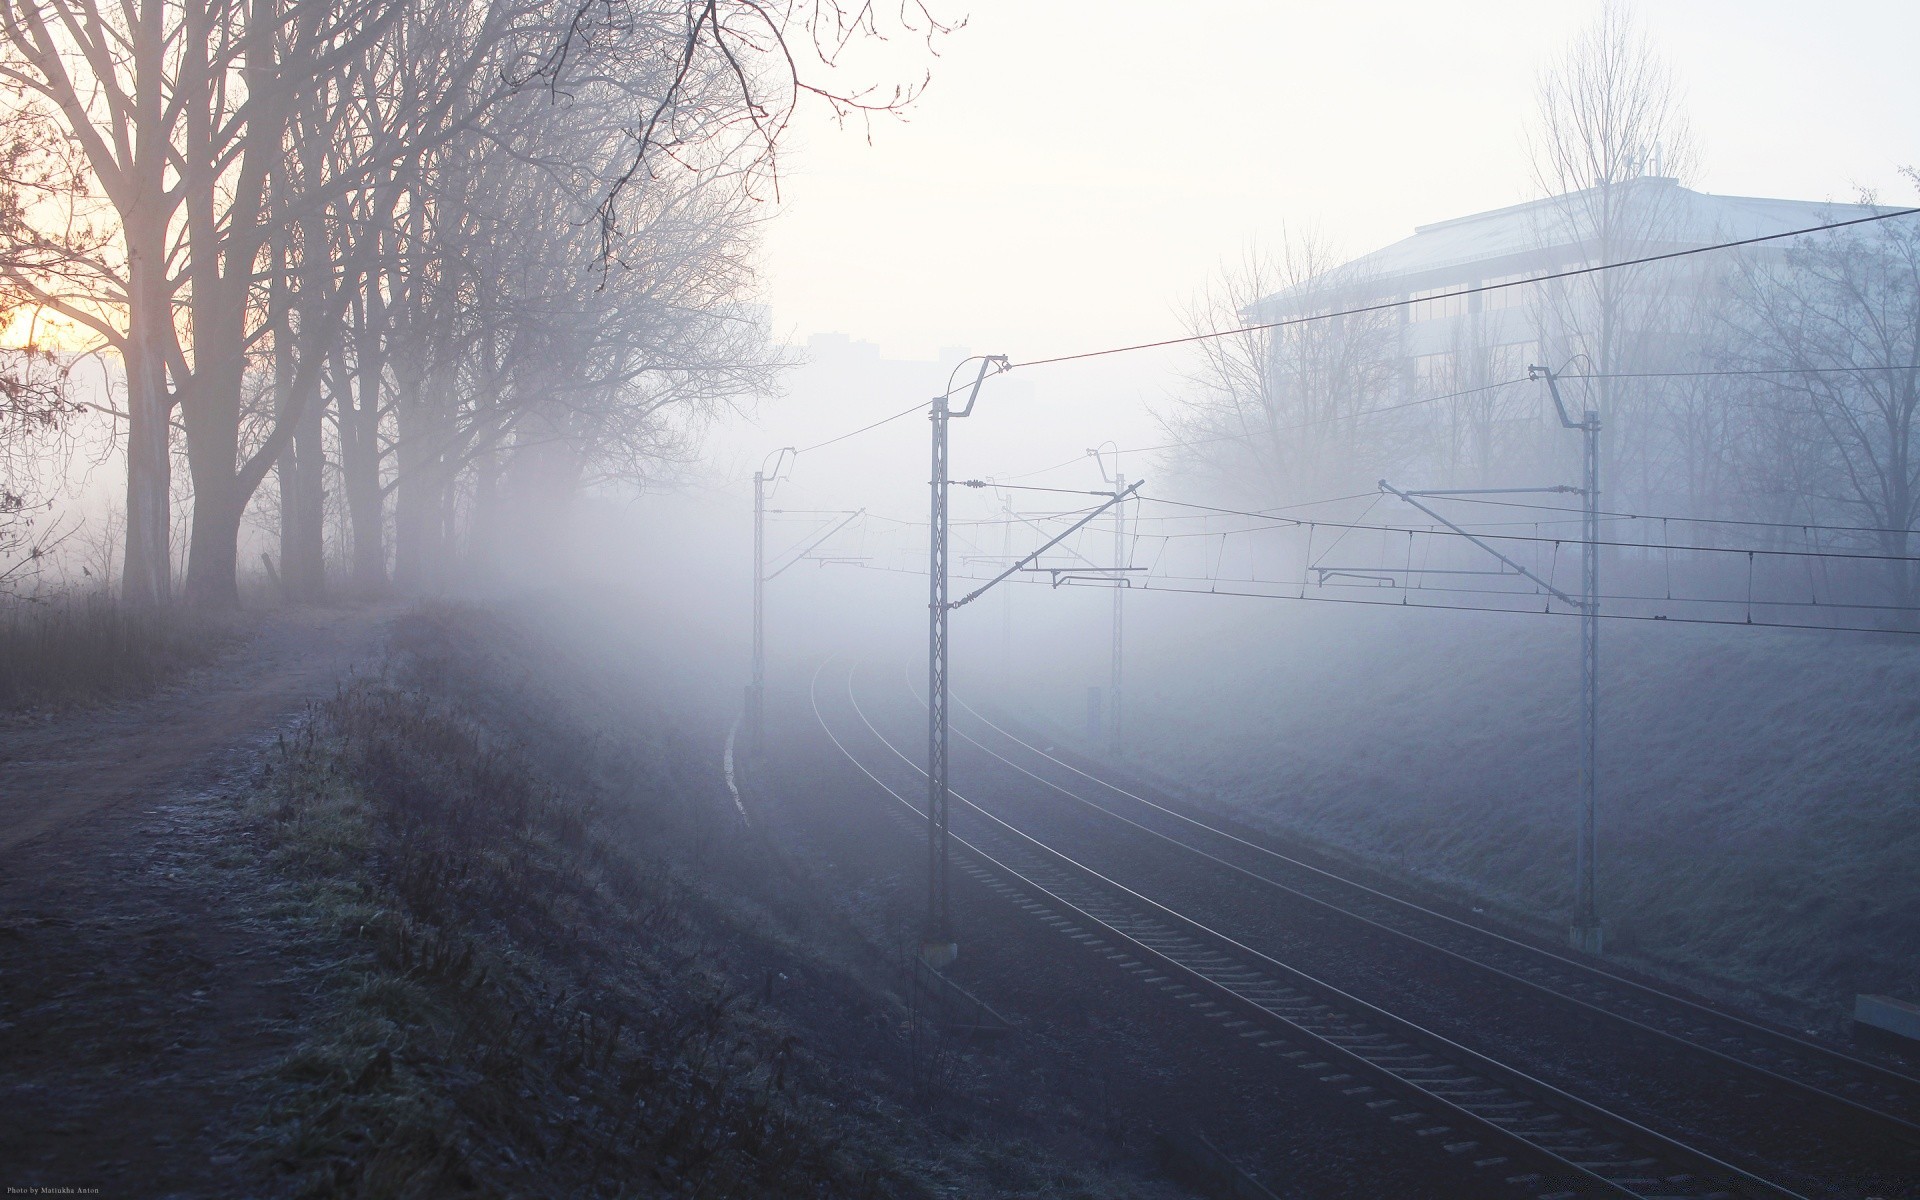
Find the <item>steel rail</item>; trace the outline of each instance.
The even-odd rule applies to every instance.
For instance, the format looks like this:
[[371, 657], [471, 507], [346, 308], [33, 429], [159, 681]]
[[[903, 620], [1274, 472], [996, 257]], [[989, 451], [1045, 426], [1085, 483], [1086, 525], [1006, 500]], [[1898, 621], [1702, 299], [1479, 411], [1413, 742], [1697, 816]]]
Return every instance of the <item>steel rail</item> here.
[[[1451, 948], [1297, 888], [1128, 817], [1032, 771], [992, 749], [961, 729], [958, 736], [1019, 773], [1112, 819], [1310, 905], [1314, 905], [1553, 1000], [1585, 1010], [1624, 1027], [1670, 1042], [1722, 1065], [1746, 1072], [1883, 1126], [1887, 1133], [1920, 1146], [1920, 1126], [1889, 1112], [1711, 1046]], [[1553, 961], [1562, 969], [1584, 973], [1642, 996], [1720, 1017], [1714, 1010], [1517, 941], [1404, 901], [1422, 914], [1444, 917], [1458, 925]], [[961, 700], [960, 705], [982, 722], [1036, 754], [1162, 812], [1177, 814], [1058, 760], [999, 728]], [[1256, 849], [1265, 849], [1202, 822], [1194, 821], [1200, 828]], [[1331, 878], [1385, 897], [1374, 889], [1329, 874]], [[1726, 1021], [1765, 1031], [1735, 1017], [1721, 1017]], [[1860, 1061], [1837, 1053], [1833, 1057], [1848, 1065]], [[1292, 864], [1297, 861], [1271, 851], [1263, 851]], [[1785, 1038], [1796, 1046], [1812, 1044]], [[1887, 1071], [1896, 1081], [1907, 1078]], [[1918, 1091], [1920, 1082], [1908, 1081]]]
[[[1794, 1192], [1601, 1107], [1377, 1007], [1260, 952], [1089, 867], [953, 792], [953, 798], [1048, 857], [1096, 894], [1069, 900], [1057, 878], [1050, 887], [972, 843], [955, 837], [969, 853], [1132, 948], [1194, 980], [1258, 1022], [1276, 1022], [1313, 1045], [1315, 1050], [1440, 1109], [1478, 1134], [1614, 1196], [1672, 1196], [1699, 1186], [1710, 1196], [1731, 1185], [1751, 1195], [1800, 1200]], [[1254, 974], [1227, 971], [1215, 960], [1213, 975], [1170, 951], [1183, 940], [1236, 968], [1234, 956], [1258, 965]], [[827, 724], [817, 701], [818, 668], [809, 694], [821, 728], [854, 765], [897, 800], [919, 813], [852, 753]], [[849, 669], [847, 700], [873, 737], [913, 770], [925, 772], [875, 728], [853, 694], [853, 669]], [[1644, 1173], [1656, 1160], [1641, 1155], [1650, 1149], [1684, 1171], [1656, 1178]], [[1112, 911], [1114, 893], [1159, 915]], [[1613, 1142], [1595, 1146], [1590, 1140], [1607, 1136], [1639, 1143], [1634, 1151]], [[1106, 915], [1092, 911], [1102, 889], [1109, 893]], [[1165, 937], [1166, 921], [1189, 932]], [[1585, 1128], [1559, 1125], [1570, 1116]], [[1600, 1173], [1604, 1166], [1623, 1178]]]
[[[1625, 992], [1649, 1005], [1679, 1009], [1699, 1023], [1735, 1027], [1741, 1036], [1769, 1052], [1813, 1061], [1838, 1074], [1851, 1074], [1867, 1084], [1920, 1098], [1920, 1079], [1651, 986], [1410, 901], [1289, 856], [1151, 800], [1049, 754], [993, 722], [959, 697], [957, 704], [989, 728], [1033, 754], [1146, 807], [1239, 846], [1381, 901], [1551, 964], [1553, 968]], [[1920, 1145], [1920, 1126], [1905, 1118], [1764, 1065], [1737, 1056], [1463, 954], [1248, 869], [1129, 818], [1027, 770], [962, 731], [959, 736], [1025, 774], [1101, 812], [1281, 890], [1547, 994], [1682, 1045], [1695, 1052], [1757, 1074], [1879, 1123], [1895, 1136]]]

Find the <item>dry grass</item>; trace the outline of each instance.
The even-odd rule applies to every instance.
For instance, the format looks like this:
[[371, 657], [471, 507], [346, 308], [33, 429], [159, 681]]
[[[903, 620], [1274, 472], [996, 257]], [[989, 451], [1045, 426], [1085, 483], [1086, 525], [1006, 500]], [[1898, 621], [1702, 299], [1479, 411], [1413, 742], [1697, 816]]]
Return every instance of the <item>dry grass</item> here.
[[904, 1013], [889, 996], [863, 992], [829, 961], [804, 960], [813, 988], [837, 991], [832, 1027], [803, 1023], [757, 987], [762, 969], [792, 951], [736, 885], [771, 872], [712, 845], [704, 798], [661, 731], [617, 745], [571, 723], [568, 703], [543, 685], [534, 664], [552, 668], [552, 650], [506, 622], [443, 607], [404, 618], [394, 631], [395, 672], [348, 686], [284, 747], [258, 806], [278, 870], [301, 894], [297, 918], [342, 947], [338, 966], [317, 999], [311, 1034], [270, 1083], [268, 1127], [259, 1147], [289, 1196], [560, 1196], [899, 1197], [989, 1193], [1038, 1200], [1135, 1194], [1099, 1172], [1050, 1160], [1015, 1138], [999, 1145], [945, 1142], [911, 1111], [909, 1085], [854, 1066], [828, 1047], [901, 1042]]
[[[1890, 638], [1608, 625], [1602, 646], [1601, 901], [1617, 947], [1650, 963], [1708, 975], [1838, 1017], [1858, 990], [1920, 995], [1920, 875], [1920, 645]], [[1575, 731], [1577, 663], [1573, 623], [1396, 612], [1359, 619], [1303, 617], [1179, 646], [1159, 671], [1141, 662], [1129, 707], [1139, 757], [1258, 818], [1554, 926], [1569, 910], [1578, 762]]]
[[203, 615], [184, 607], [144, 608], [124, 605], [109, 595], [94, 592], [30, 600], [16, 598], [0, 600], [0, 711], [36, 706], [53, 706], [117, 698], [157, 687], [189, 668], [211, 661], [238, 636], [233, 621]]
[[282, 1069], [289, 1090], [274, 1152], [297, 1195], [426, 1196], [457, 1190], [500, 1195], [607, 1195], [693, 1192], [718, 1195], [889, 1195], [880, 1172], [845, 1161], [824, 1131], [833, 1122], [796, 1088], [795, 1047], [724, 982], [676, 961], [691, 950], [673, 887], [613, 850], [598, 834], [591, 806], [559, 795], [460, 717], [388, 684], [360, 682], [325, 708], [326, 741], [312, 735], [286, 752], [279, 796], [270, 814], [287, 868], [310, 877], [329, 926], [364, 946], [339, 979], [329, 1027]]

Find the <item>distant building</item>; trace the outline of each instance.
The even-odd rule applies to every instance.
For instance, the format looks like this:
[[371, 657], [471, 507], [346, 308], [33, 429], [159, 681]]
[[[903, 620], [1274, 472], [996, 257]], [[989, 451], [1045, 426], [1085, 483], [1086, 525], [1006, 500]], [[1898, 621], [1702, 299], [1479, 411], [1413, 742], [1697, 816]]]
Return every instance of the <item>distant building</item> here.
[[1640, 267], [1461, 295], [1448, 293], [1827, 224], [1883, 211], [1864, 205], [1716, 195], [1687, 189], [1670, 177], [1643, 176], [1606, 188], [1552, 197], [1419, 226], [1411, 236], [1267, 295], [1240, 313], [1252, 323], [1386, 304], [1379, 312], [1297, 327], [1267, 350], [1273, 425], [1294, 429], [1318, 419], [1330, 432], [1288, 469], [1306, 494], [1368, 482], [1382, 469], [1438, 484], [1485, 486], [1564, 475], [1570, 446], [1537, 387], [1518, 386], [1532, 363], [1609, 377], [1580, 386], [1568, 400], [1603, 412], [1609, 487], [1640, 501], [1692, 502], [1701, 486], [1674, 414], [1709, 402], [1682, 374], [1708, 364], [1728, 275], [1745, 265], [1776, 262], [1797, 242], [1789, 240]]
[[[1464, 296], [1445, 296], [1461, 289], [1516, 281], [1553, 272], [1768, 235], [1864, 216], [1879, 210], [1867, 205], [1719, 195], [1690, 190], [1668, 177], [1645, 176], [1614, 186], [1605, 199], [1596, 191], [1547, 198], [1418, 226], [1412, 235], [1340, 266], [1330, 289], [1317, 289], [1306, 306], [1292, 290], [1269, 296], [1247, 311], [1255, 320], [1276, 320], [1332, 301], [1342, 308], [1389, 301], [1409, 301], [1392, 318], [1406, 388], [1463, 377], [1455, 360], [1465, 346], [1477, 347], [1491, 356], [1494, 375], [1581, 350], [1566, 326], [1583, 323], [1568, 312], [1552, 320], [1547, 311], [1566, 296], [1567, 286], [1518, 286]], [[1662, 274], [1663, 287], [1679, 274], [1691, 289], [1734, 263], [1732, 256], [1679, 262], [1686, 265]], [[1754, 249], [1761, 256], [1780, 255], [1790, 241]], [[1597, 236], [1597, 228], [1610, 222], [1617, 234], [1611, 240]]]

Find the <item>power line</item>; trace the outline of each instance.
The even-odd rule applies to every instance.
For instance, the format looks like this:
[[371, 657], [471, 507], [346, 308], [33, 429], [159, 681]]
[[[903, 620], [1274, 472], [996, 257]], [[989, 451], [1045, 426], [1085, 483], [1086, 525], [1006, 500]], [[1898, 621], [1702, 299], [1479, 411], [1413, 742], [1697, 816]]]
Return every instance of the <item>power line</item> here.
[[[1410, 535], [1464, 537], [1468, 535], [1446, 529], [1350, 523], [1271, 516], [1267, 513], [1236, 510], [1141, 495], [1139, 501], [1191, 509], [1211, 513], [1273, 521], [1273, 527], [1312, 527]], [[1835, 551], [1815, 551], [1709, 546], [1653, 546], [1638, 542], [1598, 540], [1591, 543], [1597, 546], [1641, 550], [1662, 549], [1692, 553], [1716, 553], [1754, 556], [1830, 558], [1909, 563], [1920, 562], [1920, 557]], [[1585, 538], [1530, 536], [1516, 534], [1478, 533], [1477, 538], [1541, 545], [1584, 544]]]
[[1747, 368], [1628, 372], [1601, 372], [1580, 374], [1556, 373], [1559, 379], [1595, 380], [1719, 377], [1757, 377], [1762, 376], [1849, 373], [1860, 373], [1880, 371], [1915, 371], [1917, 366], [1906, 364], [1877, 364], [1819, 367]]
[[1904, 208], [1842, 221], [1656, 254], [1618, 262], [1593, 264], [1525, 278], [1477, 285], [1418, 297], [1411, 297], [1344, 309], [1143, 343], [1123, 345], [1008, 364], [1004, 370], [1052, 364], [1174, 346], [1400, 308], [1420, 302], [1456, 298], [1672, 260], [1871, 223], [1920, 213], [1920, 208]]
[[[1298, 603], [1340, 604], [1349, 606], [1562, 617], [1581, 615], [1577, 610], [1480, 606], [1410, 601], [1406, 599], [1369, 601], [1342, 597], [1245, 591], [1214, 586], [1205, 589], [1156, 586], [1149, 580], [1131, 582], [1129, 591], [1212, 596]], [[1675, 625], [1740, 626], [1823, 632], [1855, 632], [1917, 636], [1920, 630], [1870, 625], [1843, 625], [1758, 619], [1736, 619], [1611, 612], [1602, 610], [1600, 620], [1646, 622]], [[843, 563], [844, 567], [925, 578], [925, 571], [863, 563]], [[1077, 586], [1069, 580], [1057, 585], [1045, 580], [1015, 578], [1006, 583], [1040, 587]], [[1739, 605], [1744, 601], [1676, 598], [1673, 603]], [[951, 577], [957, 582], [985, 582], [985, 577], [965, 575]], [[1835, 608], [1868, 606], [1809, 604], [1801, 607]], [[1441, 589], [1415, 589], [1437, 594]], [[1381, 589], [1404, 592], [1409, 589]]]
[[[1920, 213], [1920, 208], [1903, 208], [1847, 220], [1667, 252], [1613, 263], [1600, 263], [1518, 279], [1476, 285], [1447, 291], [1204, 333], [1004, 364], [999, 372], [1192, 343], [1405, 307], [1421, 302], [1462, 297], [1661, 262], [1867, 224]], [[1905, 368], [1863, 366], [1830, 368], [1598, 373], [1565, 376], [1581, 379], [1665, 378], [1859, 372]], [[1507, 386], [1524, 380], [1515, 379], [1371, 410], [1337, 415], [1329, 420], [1350, 419], [1390, 412]], [[815, 451], [890, 423], [927, 407], [923, 401], [875, 422], [793, 451], [796, 455]], [[1252, 438], [1252, 434], [1237, 434], [1123, 450], [1117, 453], [1136, 453]], [[1012, 478], [1023, 478], [1056, 470], [1079, 460], [1074, 459]], [[1308, 426], [1302, 425], [1264, 432], [1277, 433]]]
[[[1205, 530], [1182, 533], [1136, 533], [1136, 539], [1153, 539], [1163, 543], [1186, 538], [1226, 538], [1273, 531], [1307, 531], [1338, 530], [1343, 538], [1347, 533], [1371, 533], [1410, 537], [1449, 538], [1471, 541], [1475, 538], [1556, 549], [1586, 544], [1581, 537], [1487, 532], [1484, 526], [1474, 526], [1471, 535], [1439, 526], [1404, 526], [1275, 517], [1265, 525], [1223, 530]], [[1830, 551], [1652, 543], [1599, 539], [1594, 546], [1644, 552], [1729, 555], [1773, 559], [1808, 559], [1918, 564], [1920, 557], [1834, 550]], [[1258, 518], [1262, 515], [1227, 510], [1209, 510], [1213, 513]], [[882, 518], [902, 527], [924, 527], [926, 523]], [[1057, 519], [1086, 514], [1092, 508], [1040, 518]], [[955, 523], [976, 526], [998, 525], [1000, 520], [981, 520]], [[1143, 501], [1170, 504], [1181, 503], [1142, 496]], [[974, 557], [996, 557], [982, 552]], [[1513, 522], [1518, 525], [1538, 524], [1533, 522]]]
[[842, 434], [794, 451], [796, 456], [814, 451], [880, 427], [925, 408], [928, 402], [920, 402], [911, 407], [861, 427]]
[[[1804, 533], [1888, 533], [1913, 534], [1919, 531], [1908, 528], [1831, 525], [1822, 525], [1809, 522], [1777, 522], [1748, 519], [1697, 517], [1663, 514], [1653, 514], [1611, 510], [1599, 510], [1600, 516], [1621, 520], [1719, 525], [1787, 530], [1798, 530]], [[1581, 513], [1581, 509], [1516, 501], [1504, 501], [1459, 495], [1433, 497], [1467, 503], [1550, 512]]]
[[[1531, 381], [1524, 376], [1377, 408], [1335, 414], [1319, 421], [1297, 423], [1293, 425], [1244, 433], [1227, 434], [1117, 450], [1116, 454], [1145, 453], [1173, 449], [1180, 449], [1231, 441], [1251, 441], [1258, 437], [1269, 436], [1319, 427], [1337, 421], [1370, 417], [1491, 391]], [[1085, 456], [1081, 455], [1055, 465], [1007, 477], [1014, 480], [1045, 474], [1083, 461]]]
[[[1202, 531], [1192, 536], [1228, 536], [1277, 529], [1319, 528], [1440, 537], [1463, 537], [1467, 535], [1436, 527], [1377, 525], [1275, 515], [1283, 512], [1380, 495], [1372, 491], [1262, 510], [1242, 510], [1138, 494], [1138, 502], [1194, 510], [1196, 517], [1142, 515], [1135, 520], [1201, 519], [1207, 516], [1229, 516], [1267, 522], [1260, 527], [1223, 531]], [[1594, 545], [1612, 548], [1730, 554], [1845, 559], [1894, 562], [1920, 562], [1920, 556], [1890, 555], [1842, 551], [1815, 551], [1738, 547], [1656, 544], [1619, 540], [1599, 540]], [[954, 481], [965, 485], [1064, 495], [1110, 496], [1106, 491], [970, 481]], [[1506, 541], [1553, 546], [1582, 542], [1579, 538], [1486, 532], [1476, 536]], [[1718, 522], [1708, 518], [1686, 518], [1604, 511], [1600, 514], [1617, 519], [1687, 521], [1709, 524], [1748, 524], [1767, 526], [1764, 522]], [[1574, 513], [1581, 511], [1564, 507], [1458, 496], [1438, 497], [1531, 510]], [[1875, 531], [1867, 527], [1819, 526], [1781, 523], [1778, 527], [1813, 532]], [[1144, 533], [1138, 536], [1164, 538], [1177, 535]], [[995, 524], [996, 520], [982, 519], [977, 524]], [[1507, 524], [1539, 524], [1521, 521]]]
[[[1515, 599], [1539, 597], [1551, 604], [1548, 594], [1538, 588], [1442, 587], [1424, 583], [1353, 582], [1359, 578], [1395, 575], [1415, 576], [1463, 574], [1520, 581], [1524, 578], [1511, 571], [1455, 572], [1422, 568], [1326, 568], [1327, 574], [1345, 577], [1336, 581], [1322, 581], [1307, 585], [1317, 590], [1335, 589], [1442, 595], [1506, 597]], [[1914, 613], [1912, 605], [1833, 600], [1764, 598], [1660, 595], [1632, 592], [1602, 592], [1598, 600], [1644, 604], [1680, 604], [1748, 608], [1845, 610], [1861, 612]], [[1296, 590], [1288, 598], [1307, 598], [1299, 581], [1260, 578], [1148, 574], [1145, 582], [1226, 583]], [[1502, 607], [1486, 611], [1535, 612], [1543, 609]]]

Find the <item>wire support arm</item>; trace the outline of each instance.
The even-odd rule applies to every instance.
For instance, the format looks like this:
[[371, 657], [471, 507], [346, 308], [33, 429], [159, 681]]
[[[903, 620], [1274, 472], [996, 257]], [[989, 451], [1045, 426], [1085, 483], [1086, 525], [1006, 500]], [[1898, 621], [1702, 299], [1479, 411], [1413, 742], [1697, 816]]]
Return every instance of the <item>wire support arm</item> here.
[[1583, 489], [1568, 485], [1553, 485], [1544, 487], [1479, 488], [1467, 489], [1432, 489], [1410, 490], [1403, 494], [1410, 496], [1445, 498], [1486, 495], [1583, 494]]
[[1528, 378], [1532, 380], [1543, 379], [1547, 384], [1560, 421], [1565, 428], [1582, 430], [1591, 433], [1597, 433], [1600, 427], [1599, 415], [1589, 409], [1582, 420], [1574, 420], [1564, 402], [1558, 384], [1558, 375], [1551, 368], [1535, 365], [1528, 365]]
[[1455, 523], [1417, 498], [1418, 494], [1400, 490], [1383, 479], [1378, 482], [1381, 491], [1394, 495], [1424, 513], [1547, 591], [1551, 595], [1569, 606], [1585, 611], [1585, 604], [1571, 597], [1515, 560], [1502, 553], [1487, 541]]
[[766, 582], [770, 582], [798, 563], [807, 559], [810, 553], [829, 539], [864, 514], [865, 509], [856, 510], [801, 549], [788, 562], [764, 578]]
[[1088, 513], [1074, 524], [962, 598], [949, 602], [948, 608], [956, 609], [973, 601], [996, 585], [1018, 573], [1040, 557], [1044, 553], [1091, 522], [1110, 508], [1133, 496], [1145, 481], [1140, 479]]

